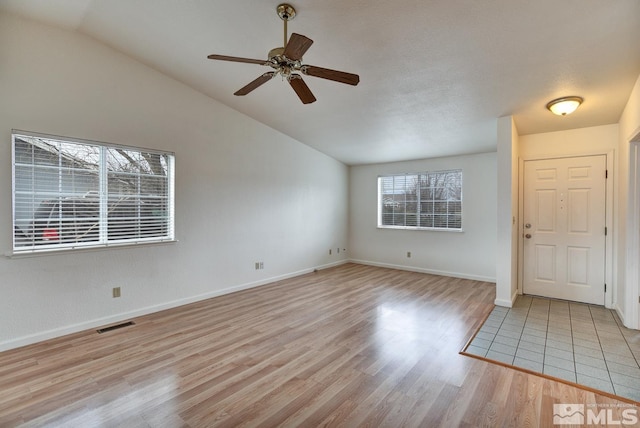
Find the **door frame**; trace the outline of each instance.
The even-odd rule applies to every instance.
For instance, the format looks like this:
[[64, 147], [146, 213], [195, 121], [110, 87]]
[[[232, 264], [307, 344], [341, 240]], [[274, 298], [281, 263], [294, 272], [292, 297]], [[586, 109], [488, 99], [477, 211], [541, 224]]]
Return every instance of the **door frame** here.
[[639, 261], [640, 255], [640, 144], [640, 128], [637, 128], [628, 139], [629, 145], [629, 171], [627, 215], [626, 222], [627, 233], [626, 252], [625, 293], [622, 304], [626, 306], [622, 309], [627, 317], [621, 317], [625, 325], [630, 328], [640, 329], [640, 300], [640, 283], [640, 265]]
[[606, 168], [608, 172], [608, 177], [605, 184], [606, 188], [605, 225], [607, 228], [607, 234], [605, 238], [605, 282], [607, 285], [604, 298], [604, 306], [610, 309], [614, 308], [613, 258], [613, 241], [614, 231], [613, 227], [614, 201], [614, 150], [604, 152], [600, 151], [590, 152], [588, 151], [578, 154], [544, 155], [519, 156], [518, 163], [518, 248], [518, 274], [517, 295], [523, 295], [524, 251], [524, 162], [528, 161], [558, 159], [603, 155], [606, 157]]

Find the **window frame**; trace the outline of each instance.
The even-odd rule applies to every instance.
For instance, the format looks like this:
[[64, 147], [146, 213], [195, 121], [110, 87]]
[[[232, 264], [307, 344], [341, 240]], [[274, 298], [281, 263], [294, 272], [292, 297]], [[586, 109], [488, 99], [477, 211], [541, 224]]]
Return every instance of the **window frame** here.
[[[409, 230], [447, 232], [464, 232], [464, 197], [463, 193], [464, 183], [464, 176], [462, 168], [455, 168], [443, 170], [400, 173], [380, 174], [377, 178], [377, 195], [378, 199], [377, 204], [377, 229], [383, 229]], [[447, 227], [425, 226], [406, 226], [406, 220], [404, 225], [383, 224], [384, 197], [383, 190], [383, 180], [389, 178], [417, 176], [419, 182], [421, 176], [426, 176], [430, 174], [441, 174], [455, 172], [460, 174], [460, 189], [459, 187], [460, 197], [459, 201], [460, 207], [460, 228]], [[420, 207], [422, 201], [418, 195], [416, 201], [416, 211], [411, 213], [416, 217], [418, 223], [421, 215]], [[447, 216], [456, 214], [446, 214]], [[433, 189], [432, 186], [427, 189]]]
[[[102, 249], [114, 247], [128, 247], [149, 244], [176, 242], [175, 235], [175, 153], [167, 151], [67, 137], [58, 136], [27, 131], [12, 129], [11, 138], [12, 173], [12, 256], [29, 255], [54, 252]], [[21, 163], [16, 160], [16, 141], [22, 137], [42, 139], [64, 144], [77, 145], [81, 148], [96, 147], [98, 152], [97, 169], [94, 173], [98, 188], [97, 192], [87, 192], [92, 199], [86, 199], [99, 208], [97, 240], [93, 239], [86, 242], [63, 242], [61, 237], [58, 242], [44, 243], [37, 242], [33, 232], [27, 244], [22, 243], [19, 233], [24, 236], [25, 232], [20, 225], [20, 221], [24, 222], [24, 218], [17, 218], [17, 186], [19, 179], [16, 175], [16, 167], [31, 167], [35, 171], [43, 168], [50, 169], [59, 174], [70, 167], [39, 165], [34, 157], [31, 162]], [[160, 194], [155, 196], [161, 205], [164, 212], [158, 225], [160, 231], [157, 235], [142, 236], [147, 232], [139, 228], [136, 236], [124, 238], [109, 237], [107, 231], [109, 227], [110, 212], [107, 208], [110, 197], [115, 196], [108, 191], [109, 174], [117, 176], [122, 171], [110, 170], [107, 158], [109, 150], [126, 151], [130, 153], [159, 155], [166, 160], [164, 175], [159, 175], [162, 188], [166, 193], [164, 198], [159, 198]], [[65, 210], [62, 201], [69, 198], [68, 191], [59, 190], [46, 199], [35, 198], [39, 191], [35, 189], [37, 182], [31, 178], [30, 189], [23, 194], [28, 196], [30, 191], [32, 196], [32, 233], [35, 229], [36, 217], [41, 204], [50, 200], [56, 201], [59, 210]], [[145, 217], [141, 210], [142, 199], [150, 196], [143, 194], [141, 187], [131, 194], [133, 199], [138, 201], [135, 209], [136, 215], [130, 220], [141, 228], [150, 217]], [[127, 174], [136, 177], [140, 180], [154, 175], [140, 172]], [[72, 216], [72, 221], [77, 222], [85, 217]], [[72, 204], [75, 210], [77, 201]], [[73, 178], [72, 185], [77, 185]], [[64, 219], [58, 218], [58, 223]], [[115, 218], [116, 223], [121, 219]], [[65, 231], [61, 228], [60, 233]]]

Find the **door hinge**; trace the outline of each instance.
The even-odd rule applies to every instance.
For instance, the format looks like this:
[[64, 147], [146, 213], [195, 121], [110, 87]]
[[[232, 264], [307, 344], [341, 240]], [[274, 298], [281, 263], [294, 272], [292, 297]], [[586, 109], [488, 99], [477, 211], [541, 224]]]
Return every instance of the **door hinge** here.
[[608, 170], [605, 170], [605, 179], [609, 178], [608, 177]]
[[605, 225], [604, 231], [604, 235], [607, 236], [608, 230], [606, 226]]
[[606, 294], [607, 289], [607, 285], [605, 282], [604, 286], [604, 290]]

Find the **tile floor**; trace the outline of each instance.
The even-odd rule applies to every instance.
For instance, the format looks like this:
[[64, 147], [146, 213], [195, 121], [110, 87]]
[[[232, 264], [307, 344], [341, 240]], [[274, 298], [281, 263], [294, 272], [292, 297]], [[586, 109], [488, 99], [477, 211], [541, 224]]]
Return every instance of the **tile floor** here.
[[495, 307], [473, 340], [466, 349], [466, 353], [480, 356], [576, 383], [640, 402], [640, 331], [624, 328], [614, 311], [599, 306], [527, 296], [519, 296], [513, 308]]

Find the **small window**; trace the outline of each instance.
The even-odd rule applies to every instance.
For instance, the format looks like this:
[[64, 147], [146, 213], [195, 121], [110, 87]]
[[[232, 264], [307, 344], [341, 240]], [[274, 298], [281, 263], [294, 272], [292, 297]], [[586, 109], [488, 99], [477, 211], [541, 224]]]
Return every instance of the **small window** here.
[[117, 244], [135, 244], [148, 242], [169, 241], [174, 239], [174, 154], [135, 148], [22, 133], [13, 133], [13, 252], [17, 253], [76, 248], [101, 247]]
[[462, 230], [462, 170], [457, 170], [384, 176], [379, 177], [378, 227], [390, 228], [441, 230]]

